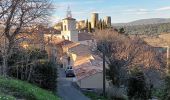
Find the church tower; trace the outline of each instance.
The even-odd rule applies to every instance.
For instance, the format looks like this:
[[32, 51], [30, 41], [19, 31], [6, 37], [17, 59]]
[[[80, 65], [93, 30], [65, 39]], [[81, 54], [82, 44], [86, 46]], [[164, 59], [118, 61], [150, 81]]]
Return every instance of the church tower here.
[[75, 42], [78, 42], [78, 32], [76, 28], [76, 19], [72, 18], [72, 16], [71, 12], [70, 7], [68, 7], [67, 12], [66, 18], [62, 20], [63, 26], [62, 24], [62, 29], [61, 34], [63, 39], [68, 40]]

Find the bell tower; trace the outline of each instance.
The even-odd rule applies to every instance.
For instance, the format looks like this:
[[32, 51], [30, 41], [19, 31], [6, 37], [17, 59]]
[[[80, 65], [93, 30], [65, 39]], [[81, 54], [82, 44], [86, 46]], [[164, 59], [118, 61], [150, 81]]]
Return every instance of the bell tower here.
[[76, 28], [76, 19], [72, 18], [72, 14], [69, 6], [68, 6], [67, 10], [66, 19], [65, 17], [62, 21], [63, 25], [62, 28], [63, 30], [61, 32], [62, 38], [66, 40], [69, 40], [74, 42], [78, 42], [78, 32]]
[[67, 11], [66, 17], [68, 18], [72, 18], [72, 14], [71, 11], [70, 6], [68, 6]]

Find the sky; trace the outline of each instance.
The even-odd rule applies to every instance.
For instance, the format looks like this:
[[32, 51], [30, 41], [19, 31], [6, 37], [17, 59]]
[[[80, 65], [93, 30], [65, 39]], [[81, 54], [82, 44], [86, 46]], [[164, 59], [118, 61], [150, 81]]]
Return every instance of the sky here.
[[170, 18], [170, 0], [53, 0], [53, 2], [55, 9], [51, 18], [52, 22], [54, 23], [59, 21], [66, 17], [66, 15], [67, 7], [70, 6], [72, 13], [73, 18], [76, 18], [76, 20], [83, 20], [90, 19], [90, 14], [94, 12], [95, 12], [99, 13], [99, 17], [102, 18], [104, 18], [104, 16], [111, 16], [112, 18], [112, 23], [124, 23], [129, 22], [140, 19], [155, 18]]

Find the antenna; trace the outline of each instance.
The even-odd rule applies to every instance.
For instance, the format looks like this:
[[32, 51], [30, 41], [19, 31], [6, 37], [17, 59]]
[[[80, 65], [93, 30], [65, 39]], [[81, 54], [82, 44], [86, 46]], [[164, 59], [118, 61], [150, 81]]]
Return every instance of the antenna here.
[[72, 18], [72, 15], [71, 10], [69, 5], [67, 9], [67, 13], [66, 17], [68, 18]]

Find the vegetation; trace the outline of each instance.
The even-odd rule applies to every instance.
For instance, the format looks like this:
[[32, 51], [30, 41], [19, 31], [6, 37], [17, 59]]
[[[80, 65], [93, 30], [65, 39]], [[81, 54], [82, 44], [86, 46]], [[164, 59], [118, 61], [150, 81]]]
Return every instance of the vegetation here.
[[34, 85], [29, 84], [29, 83], [14, 79], [10, 78], [8, 78], [0, 77], [0, 99], [3, 100], [13, 100], [18, 99], [35, 100], [59, 100], [59, 98], [55, 96], [56, 95], [51, 92], [49, 92], [38, 87]]
[[152, 93], [152, 96], [155, 97], [156, 97], [160, 100], [170, 100], [170, 76], [168, 75], [166, 75], [165, 80], [165, 86], [161, 87], [158, 89], [154, 89]]
[[89, 26], [89, 22], [87, 18], [86, 23], [86, 28], [90, 27]]
[[43, 61], [43, 60], [39, 62], [38, 62], [36, 67], [33, 69], [34, 71], [32, 75], [32, 78], [30, 82], [36, 84], [41, 87], [47, 89], [51, 90], [55, 92], [57, 87], [57, 71], [56, 64], [48, 61]]
[[146, 100], [150, 98], [148, 94], [149, 90], [147, 87], [145, 78], [144, 73], [138, 68], [140, 67], [136, 67], [132, 70], [131, 71], [130, 75], [131, 73], [131, 75], [129, 79], [127, 80], [129, 80], [128, 85], [128, 92], [129, 100], [134, 99], [136, 99], [134, 100], [141, 98], [139, 99]]
[[2, 75], [7, 76], [8, 71], [8, 67], [9, 67], [7, 63], [8, 62], [8, 58], [10, 57], [13, 50], [18, 42], [16, 38], [17, 38], [17, 35], [25, 33], [31, 33], [32, 31], [33, 30], [29, 30], [40, 23], [47, 22], [47, 21], [46, 17], [50, 15], [51, 5], [50, 0], [40, 0], [36, 1], [32, 0], [27, 1], [25, 0], [0, 0], [0, 8], [2, 8], [2, 10], [0, 13], [0, 19], [3, 19], [3, 21], [1, 20], [1, 29], [0, 36], [1, 34], [0, 47], [0, 54], [2, 55], [3, 61], [1, 72]]
[[168, 74], [165, 79], [165, 84], [166, 86], [164, 92], [163, 100], [170, 100], [170, 74]]
[[87, 92], [84, 94], [92, 100], [108, 100], [108, 98], [104, 97], [92, 92]]
[[6, 95], [2, 93], [0, 93], [0, 100], [15, 100], [15, 97], [8, 95]]
[[8, 61], [8, 65], [11, 66], [9, 70], [9, 75], [10, 77], [14, 77], [18, 79], [26, 81], [37, 85], [43, 88], [48, 89], [55, 91], [56, 87], [57, 73], [57, 69], [55, 65], [55, 63], [53, 63], [47, 60], [48, 56], [46, 51], [42, 51], [39, 49], [28, 49], [26, 50], [16, 50], [9, 59]]
[[124, 28], [125, 32], [127, 33], [125, 34], [138, 34], [153, 35], [157, 35], [163, 33], [169, 33], [170, 31], [170, 23], [162, 23], [158, 24], [154, 24], [144, 25], [140, 25], [126, 26], [115, 26], [117, 29]]
[[[97, 47], [100, 52], [104, 52], [106, 56], [106, 61], [109, 66], [107, 70], [107, 78], [111, 81], [114, 88], [113, 89], [118, 89], [118, 90], [123, 87], [124, 88], [129, 88], [129, 95], [131, 95], [130, 91], [134, 91], [133, 92], [132, 94], [137, 95], [138, 93], [147, 98], [149, 98], [151, 94], [151, 88], [154, 87], [156, 82], [159, 81], [161, 72], [162, 66], [165, 66], [164, 60], [163, 53], [158, 52], [158, 49], [156, 49], [148, 45], [148, 44], [138, 37], [132, 38], [127, 37], [125, 34], [121, 34], [112, 29], [107, 30], [97, 31], [94, 33], [97, 41]], [[129, 74], [129, 70], [131, 70], [134, 68], [131, 66], [141, 66], [141, 68], [142, 72], [137, 72], [134, 74]], [[114, 91], [117, 91], [115, 90], [114, 90], [111, 96], [116, 96], [120, 97], [121, 94], [117, 95]], [[141, 81], [135, 78], [139, 76], [141, 76]], [[144, 90], [146, 89], [145, 85], [147, 85], [148, 90]], [[141, 94], [142, 91], [147, 94]], [[129, 87], [127, 79], [128, 80], [129, 78]], [[140, 89], [136, 88], [140, 86], [141, 86]], [[141, 90], [141, 92], [140, 92], [136, 90]], [[131, 83], [134, 86], [130, 85]], [[137, 86], [135, 88], [134, 85], [135, 85]], [[123, 90], [126, 92], [128, 91]], [[144, 80], [147, 79], [147, 81]], [[137, 94], [134, 93], [137, 92]]]
[[91, 32], [92, 32], [91, 22], [89, 22], [88, 25], [88, 31]]

